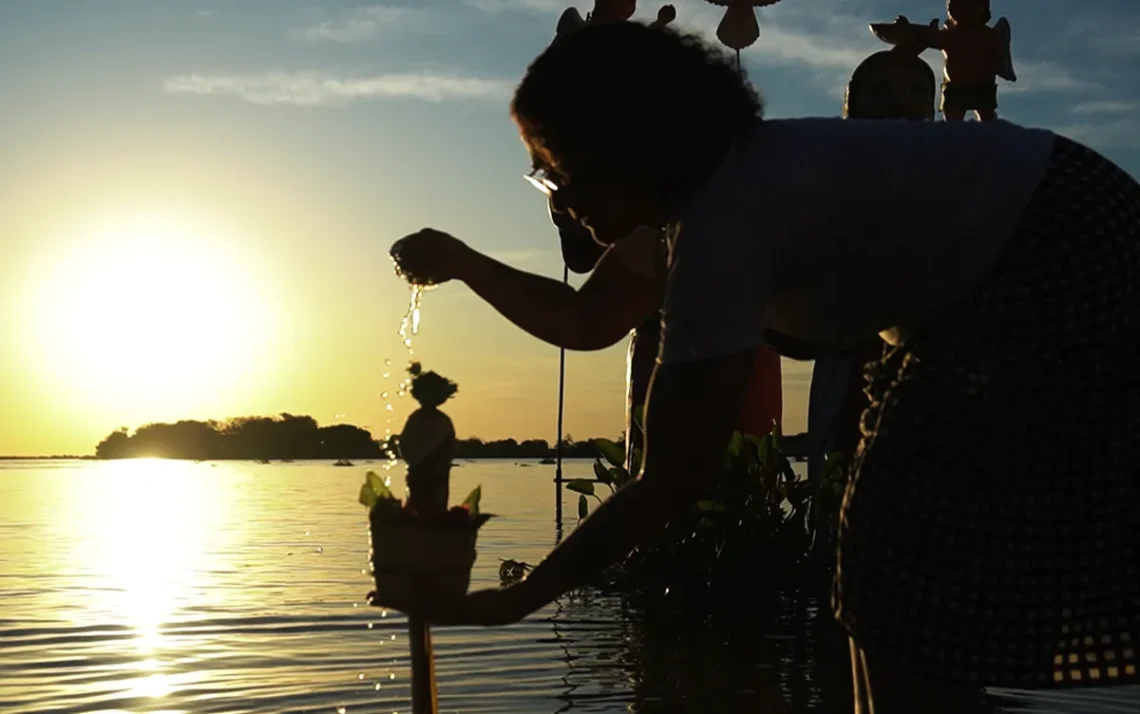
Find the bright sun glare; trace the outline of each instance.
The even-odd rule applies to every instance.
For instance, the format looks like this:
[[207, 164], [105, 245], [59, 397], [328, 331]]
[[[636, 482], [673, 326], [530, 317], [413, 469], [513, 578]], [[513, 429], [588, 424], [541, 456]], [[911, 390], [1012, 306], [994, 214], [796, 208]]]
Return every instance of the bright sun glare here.
[[278, 331], [273, 301], [258, 288], [257, 265], [244, 265], [229, 249], [218, 228], [180, 216], [156, 214], [137, 214], [118, 217], [80, 232], [57, 248], [33, 288], [29, 313], [36, 360], [34, 368], [53, 383], [53, 390], [63, 399], [89, 399], [94, 407], [115, 406], [135, 412], [209, 408], [204, 399], [248, 386], [266, 372]]

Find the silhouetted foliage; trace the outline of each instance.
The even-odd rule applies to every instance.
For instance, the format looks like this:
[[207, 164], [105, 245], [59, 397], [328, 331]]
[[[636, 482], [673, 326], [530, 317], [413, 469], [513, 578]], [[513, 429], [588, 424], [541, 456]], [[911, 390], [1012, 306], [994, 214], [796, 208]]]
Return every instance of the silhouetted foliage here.
[[[537, 459], [554, 458], [555, 448], [545, 440], [525, 440], [520, 442], [512, 438], [500, 440], [485, 441], [475, 438], [457, 440], [455, 454], [457, 458], [504, 458]], [[567, 459], [578, 458], [594, 458], [596, 450], [590, 441], [580, 442], [564, 440], [562, 446], [562, 457]]]
[[275, 417], [239, 417], [222, 422], [184, 420], [172, 424], [162, 423], [144, 425], [131, 434], [124, 428], [114, 431], [96, 447], [96, 458], [107, 459], [149, 457], [207, 460], [237, 459], [241, 460], [379, 458], [383, 456], [383, 448], [367, 430], [352, 425], [342, 424], [320, 427], [312, 417], [285, 413]]
[[[152, 423], [140, 427], [132, 434], [126, 426], [115, 430], [98, 444], [95, 455], [99, 459], [112, 459], [150, 457], [203, 460], [382, 459], [390, 449], [397, 454], [395, 436], [390, 444], [377, 440], [365, 429], [347, 424], [321, 426], [310, 416], [283, 413], [275, 417], [248, 416], [219, 421], [184, 420], [173, 423]], [[545, 440], [525, 440], [505, 439], [485, 442], [476, 438], [457, 440], [455, 457], [465, 459], [498, 458], [529, 459], [546, 459], [555, 457], [555, 448]], [[593, 458], [597, 452], [591, 441], [575, 442], [568, 436], [562, 443], [562, 458]]]

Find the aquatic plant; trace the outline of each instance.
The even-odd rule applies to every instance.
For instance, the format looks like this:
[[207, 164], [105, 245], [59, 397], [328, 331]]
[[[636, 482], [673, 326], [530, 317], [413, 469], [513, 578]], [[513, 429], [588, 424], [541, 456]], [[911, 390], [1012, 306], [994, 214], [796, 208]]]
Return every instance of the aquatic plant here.
[[[632, 552], [624, 562], [605, 576], [608, 582], [659, 593], [683, 590], [706, 592], [710, 589], [749, 591], [758, 579], [770, 580], [780, 575], [802, 575], [811, 571], [828, 575], [833, 567], [838, 507], [846, 481], [842, 456], [830, 454], [819, 477], [812, 481], [798, 477], [780, 446], [783, 438], [779, 428], [764, 436], [734, 433], [727, 447], [723, 468], [684, 516], [673, 519], [659, 539]], [[578, 512], [581, 519], [588, 515], [590, 497], [600, 502], [608, 495], [600, 487], [614, 493], [633, 481], [642, 457], [640, 449], [633, 449], [627, 470], [622, 447], [603, 438], [594, 442], [600, 456], [594, 461], [594, 479], [577, 479], [567, 482], [567, 488], [579, 494]]]

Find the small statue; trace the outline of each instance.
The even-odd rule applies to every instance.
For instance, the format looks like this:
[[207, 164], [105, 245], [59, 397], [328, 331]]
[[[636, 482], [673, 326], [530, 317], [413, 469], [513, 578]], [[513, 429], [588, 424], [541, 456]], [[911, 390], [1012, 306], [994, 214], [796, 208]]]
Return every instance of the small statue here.
[[881, 41], [920, 52], [927, 48], [940, 49], [944, 57], [941, 110], [946, 120], [963, 120], [968, 111], [973, 110], [979, 120], [989, 121], [997, 119], [997, 76], [1010, 82], [1016, 82], [1011, 53], [1011, 26], [1005, 17], [999, 18], [992, 28], [987, 25], [991, 18], [990, 0], [947, 0], [947, 22], [939, 29], [936, 19], [928, 26], [915, 25], [901, 15], [892, 23], [873, 24], [870, 29]]
[[[589, 24], [602, 24], [627, 21], [632, 17], [636, 9], [636, 0], [594, 0], [594, 9], [583, 18], [577, 9], [569, 6], [560, 17], [556, 29], [556, 37]], [[650, 24], [654, 28], [663, 28], [675, 19], [676, 13], [672, 5], [665, 5], [659, 10], [656, 20]]]
[[449, 495], [449, 478], [454, 454], [456, 437], [454, 427], [449, 417], [438, 408], [457, 392], [457, 384], [432, 371], [424, 372], [419, 362], [413, 362], [408, 369], [411, 379], [410, 394], [421, 406], [409, 415], [399, 438], [399, 451], [408, 468], [407, 477], [410, 506], [421, 512], [446, 512]]

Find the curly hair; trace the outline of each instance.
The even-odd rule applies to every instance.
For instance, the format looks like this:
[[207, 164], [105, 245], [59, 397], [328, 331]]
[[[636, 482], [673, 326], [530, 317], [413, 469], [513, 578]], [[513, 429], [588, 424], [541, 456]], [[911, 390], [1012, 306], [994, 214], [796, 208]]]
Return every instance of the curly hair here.
[[537, 163], [565, 179], [573, 174], [576, 160], [598, 154], [636, 167], [654, 178], [665, 192], [683, 190], [712, 170], [725, 149], [762, 114], [763, 102], [727, 54], [713, 47], [698, 36], [636, 22], [619, 22], [585, 27], [559, 37], [530, 64], [514, 95], [510, 111]]

